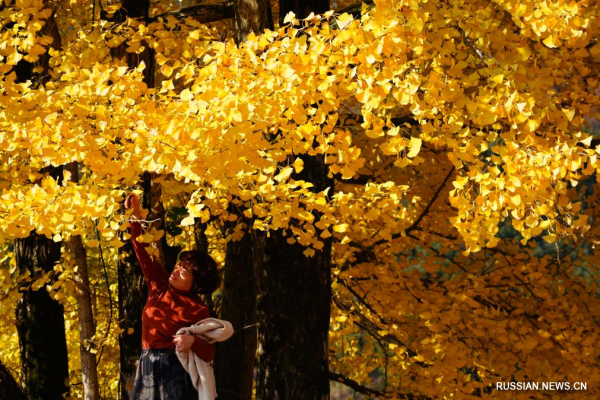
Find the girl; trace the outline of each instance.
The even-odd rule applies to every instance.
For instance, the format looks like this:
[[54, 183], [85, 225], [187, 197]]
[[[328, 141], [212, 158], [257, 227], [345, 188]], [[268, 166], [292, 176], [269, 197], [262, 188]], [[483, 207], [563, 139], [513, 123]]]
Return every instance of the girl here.
[[[133, 220], [130, 224], [131, 239], [148, 288], [148, 297], [142, 316], [142, 342], [143, 348], [137, 369], [132, 398], [136, 400], [195, 400], [199, 397], [187, 373], [178, 359], [175, 351], [186, 351], [190, 349], [206, 362], [213, 361], [215, 354], [215, 345], [191, 335], [175, 335], [180, 328], [188, 327], [209, 316], [209, 310], [198, 294], [210, 294], [218, 287], [219, 281], [216, 262], [206, 253], [199, 251], [185, 251], [181, 253], [172, 273], [169, 275], [159, 261], [150, 257], [146, 250], [149, 244], [137, 242], [136, 238], [142, 234], [141, 222]], [[128, 197], [125, 203], [126, 209], [132, 209], [134, 218], [140, 221], [142, 217], [138, 197], [132, 193]]]

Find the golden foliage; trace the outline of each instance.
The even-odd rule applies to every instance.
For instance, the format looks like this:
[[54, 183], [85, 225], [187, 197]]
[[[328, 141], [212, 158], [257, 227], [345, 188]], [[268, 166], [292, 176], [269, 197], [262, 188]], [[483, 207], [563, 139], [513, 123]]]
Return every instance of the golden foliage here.
[[[185, 206], [188, 214], [179, 224], [189, 226], [196, 217], [217, 227], [240, 218], [253, 229], [285, 231], [290, 241], [305, 245], [307, 257], [323, 247], [325, 238], [333, 237], [336, 308], [332, 317], [332, 367], [367, 385], [369, 373], [385, 364], [386, 392], [468, 399], [498, 380], [588, 381], [590, 389], [576, 398], [597, 398], [599, 384], [596, 343], [599, 330], [597, 264], [589, 243], [597, 229], [594, 199], [587, 199], [575, 189], [596, 176], [599, 166], [592, 136], [582, 131], [584, 118], [598, 111], [599, 29], [597, 1], [379, 1], [359, 18], [331, 12], [299, 21], [290, 15], [284, 27], [252, 36], [240, 47], [192, 19], [161, 18], [149, 24], [130, 19], [121, 24], [96, 18], [78, 25], [70, 16], [61, 19], [64, 43], [60, 52], [39, 32], [50, 12], [39, 0], [19, 0], [0, 11], [2, 45], [0, 49], [0, 238], [7, 240], [27, 236], [32, 229], [59, 242], [80, 233], [91, 250], [103, 245], [111, 261], [121, 244], [115, 232], [128, 228], [119, 204], [143, 171], [160, 173], [165, 208]], [[152, 89], [143, 81], [144, 64], [133, 70], [111, 50], [123, 44], [130, 55], [152, 48], [160, 82]], [[336, 185], [316, 193], [311, 182], [297, 179], [308, 157], [322, 157]], [[35, 62], [47, 51], [51, 59], [46, 84], [17, 83], [15, 67], [20, 60]], [[44, 166], [65, 164], [77, 160], [83, 175], [77, 184], [65, 176], [61, 183], [39, 173]], [[107, 336], [102, 376], [115, 391], [116, 333]], [[0, 354], [5, 363], [17, 368], [14, 343]], [[107, 326], [107, 302], [98, 305], [99, 333]], [[14, 304], [16, 294], [9, 283], [2, 288]], [[156, 13], [171, 9], [172, 4], [156, 4]], [[510, 392], [496, 392], [497, 398], [513, 398]], [[242, 230], [225, 235], [234, 241]], [[511, 237], [499, 231], [513, 228]], [[7, 307], [2, 320], [12, 318]]]

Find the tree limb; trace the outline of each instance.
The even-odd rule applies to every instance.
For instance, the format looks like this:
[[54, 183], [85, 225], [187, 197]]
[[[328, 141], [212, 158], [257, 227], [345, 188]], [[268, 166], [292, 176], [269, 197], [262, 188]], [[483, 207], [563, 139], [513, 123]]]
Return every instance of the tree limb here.
[[344, 375], [340, 374], [330, 371], [329, 374], [329, 380], [339, 382], [359, 393], [367, 395], [381, 396], [385, 396], [385, 393], [378, 390], [366, 387], [355, 381], [349, 378]]
[[349, 378], [344, 375], [329, 371], [329, 380], [334, 381], [341, 383], [359, 393], [371, 396], [386, 397], [391, 397], [392, 395], [396, 398], [412, 400], [428, 400], [431, 398], [424, 396], [417, 396], [410, 394], [395, 393], [388, 391], [381, 391], [364, 386], [350, 378]]
[[[407, 235], [416, 230], [420, 230], [418, 226], [423, 219], [427, 214], [435, 201], [438, 197], [452, 175], [455, 169], [454, 165], [449, 171], [443, 181], [434, 194], [417, 219], [405, 230], [391, 235], [391, 241]], [[368, 246], [363, 246], [362, 244], [355, 242], [350, 242], [349, 244], [360, 249], [362, 250], [354, 255], [358, 259], [365, 259], [368, 254], [372, 252], [373, 248], [390, 241], [385, 239], [381, 239]]]
[[[426, 206], [423, 211], [414, 223], [410, 227], [406, 229], [405, 233], [409, 233], [416, 229], [422, 220], [429, 211], [432, 205], [437, 199], [453, 173], [455, 169], [454, 165], [449, 171], [444, 179], [442, 183], [438, 188]], [[381, 240], [375, 243], [374, 245], [383, 243], [383, 241]], [[395, 234], [399, 236], [401, 235]], [[394, 235], [391, 236], [394, 237]]]
[[[351, 309], [351, 306], [340, 299], [333, 296], [333, 300], [337, 307], [344, 311], [356, 316], [361, 320], [354, 322], [357, 326], [365, 331], [374, 338], [378, 340], [394, 344], [405, 349], [406, 351], [406, 355], [410, 357], [415, 357], [419, 354], [391, 333], [384, 335], [380, 335], [378, 332], [382, 330], [379, 326], [357, 310], [355, 309]], [[426, 368], [430, 365], [424, 362], [417, 361], [413, 363], [425, 368]]]
[[0, 361], [0, 396], [1, 398], [17, 400], [26, 400], [27, 396], [23, 390], [21, 386], [15, 379], [12, 375], [7, 367]]

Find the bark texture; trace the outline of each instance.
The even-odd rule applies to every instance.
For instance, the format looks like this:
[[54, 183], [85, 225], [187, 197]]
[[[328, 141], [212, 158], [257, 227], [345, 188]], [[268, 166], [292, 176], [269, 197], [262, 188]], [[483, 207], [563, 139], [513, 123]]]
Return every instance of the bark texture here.
[[[234, 334], [229, 340], [217, 344], [217, 349], [215, 361], [215, 375], [217, 383], [217, 391], [221, 400], [251, 400], [257, 341], [256, 318], [256, 297], [254, 281], [254, 269], [252, 259], [252, 240], [249, 232], [238, 242], [229, 241], [227, 245], [224, 273], [223, 293], [221, 301], [221, 313], [220, 317], [231, 322], [235, 330]], [[273, 24], [270, 0], [237, 0], [234, 7], [235, 13], [234, 19], [236, 32], [236, 40], [238, 44], [244, 42], [250, 33], [260, 33], [266, 29], [273, 29]], [[235, 229], [235, 223], [244, 223], [242, 216], [238, 212], [238, 220], [225, 228], [230, 229]]]
[[237, 0], [234, 10], [234, 18], [236, 34], [236, 39], [237, 43], [244, 42], [249, 34], [253, 32], [259, 34], [266, 29], [273, 29], [273, 23], [270, 10], [270, 4], [269, 0]]
[[[258, 344], [256, 395], [260, 400], [324, 400], [329, 398], [328, 340], [331, 292], [331, 240], [325, 240], [324, 247], [309, 259], [303, 255], [305, 248], [297, 244], [289, 244], [281, 231], [271, 232], [268, 237], [264, 232], [253, 231], [253, 258], [257, 299]], [[302, 156], [304, 167], [300, 174], [295, 174], [294, 179], [301, 179], [313, 183], [315, 192], [321, 191], [328, 187], [333, 188], [333, 181], [327, 177], [328, 172], [323, 158], [318, 156]], [[281, 0], [280, 5], [280, 25], [288, 12], [293, 11], [297, 18], [304, 18], [312, 12], [318, 14], [327, 11], [329, 7], [328, 1], [311, 0], [307, 1], [291, 0]]]
[[[16, 325], [19, 341], [21, 360], [22, 386], [30, 400], [61, 400], [68, 391], [68, 360], [64, 320], [64, 307], [53, 299], [45, 288], [35, 291], [29, 288], [23, 291], [22, 297], [18, 302], [16, 310]], [[15, 240], [14, 251], [19, 274], [29, 273], [34, 279], [41, 274], [52, 271], [61, 254], [61, 244], [32, 232], [29, 237]], [[40, 84], [46, 79], [48, 68], [48, 52], [40, 57], [39, 63], [44, 69], [40, 75], [33, 73], [33, 65], [22, 59], [15, 68], [18, 82], [32, 81], [34, 85]], [[53, 38], [52, 47], [58, 50], [61, 46], [61, 39], [53, 14], [47, 20], [42, 33]], [[51, 176], [61, 183], [63, 168], [50, 166], [39, 170], [41, 174]], [[49, 284], [54, 284], [53, 278]]]
[[[269, 238], [264, 232], [254, 231], [252, 236], [257, 298], [258, 345], [256, 396], [262, 400], [310, 400], [329, 399], [328, 342], [331, 290], [331, 240], [326, 240], [323, 249], [310, 258], [303, 255], [304, 247], [297, 244], [289, 244], [280, 231], [271, 232]], [[317, 192], [333, 185], [327, 177], [327, 169], [321, 157], [303, 157], [305, 168], [296, 178], [312, 182]]]
[[[65, 244], [71, 254], [78, 268], [75, 274], [76, 292], [80, 333], [80, 352], [82, 368], [82, 376], [85, 400], [95, 400], [100, 399], [98, 377], [96, 365], [96, 355], [91, 351], [94, 347], [91, 341], [95, 333], [95, 329], [92, 308], [92, 302], [87, 262], [87, 257], [81, 236], [76, 234]], [[78, 183], [78, 167], [76, 161], [67, 165], [67, 169], [71, 174], [71, 180]]]
[[[62, 400], [64, 394], [68, 392], [68, 366], [67, 349], [64, 322], [64, 307], [51, 297], [44, 287], [36, 291], [29, 288], [23, 292], [22, 298], [18, 302], [16, 312], [16, 326], [19, 338], [23, 385], [30, 400]], [[33, 278], [53, 270], [61, 255], [61, 244], [33, 232], [29, 237], [15, 240], [14, 248], [17, 267], [20, 274], [30, 273]], [[62, 174], [62, 167], [51, 167], [46, 169], [55, 179]]]
[[300, 19], [305, 18], [312, 12], [315, 14], [322, 14], [329, 10], [329, 1], [317, 0], [280, 0], [280, 5], [279, 22], [282, 27], [284, 18], [290, 11], [294, 13], [296, 17]]
[[11, 374], [4, 364], [0, 362], [0, 399], [21, 400], [27, 400], [27, 397], [19, 384]]
[[217, 344], [215, 364], [215, 375], [217, 383], [217, 392], [220, 400], [252, 400], [253, 373], [257, 342], [256, 319], [256, 298], [253, 281], [252, 242], [250, 234], [246, 234], [240, 241], [228, 243], [226, 254], [223, 290], [221, 309], [221, 318], [231, 322], [235, 331], [234, 335], [226, 341]]

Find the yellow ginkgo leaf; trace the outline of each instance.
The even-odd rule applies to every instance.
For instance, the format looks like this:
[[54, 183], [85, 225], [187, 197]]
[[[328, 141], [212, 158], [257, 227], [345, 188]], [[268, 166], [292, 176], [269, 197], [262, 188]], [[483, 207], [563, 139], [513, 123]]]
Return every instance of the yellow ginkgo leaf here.
[[407, 157], [412, 158], [416, 157], [419, 152], [421, 148], [422, 143], [422, 139], [415, 137], [411, 137], [410, 142], [410, 149], [408, 153], [407, 152]]

